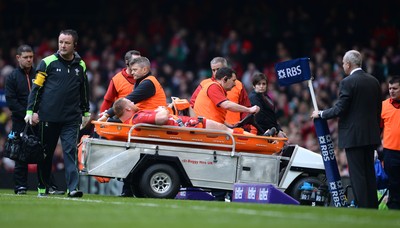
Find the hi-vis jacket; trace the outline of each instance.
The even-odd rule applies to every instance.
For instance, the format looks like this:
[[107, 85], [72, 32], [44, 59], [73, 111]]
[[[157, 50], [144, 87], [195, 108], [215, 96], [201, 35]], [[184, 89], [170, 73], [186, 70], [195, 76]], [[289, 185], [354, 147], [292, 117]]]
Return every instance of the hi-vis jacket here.
[[208, 97], [208, 90], [211, 85], [217, 85], [221, 92], [226, 93], [225, 89], [218, 83], [213, 81], [209, 81], [209, 82], [202, 86], [202, 88], [198, 95], [194, 106], [194, 110], [197, 116], [200, 116], [216, 121], [216, 122], [224, 124], [227, 110], [221, 107], [215, 105], [212, 100]]
[[136, 103], [136, 106], [141, 110], [154, 110], [158, 108], [160, 106], [165, 106], [167, 105], [166, 100], [166, 96], [164, 91], [163, 88], [159, 82], [155, 77], [150, 75], [145, 78], [141, 81], [140, 81], [138, 86], [148, 80], [152, 82], [155, 88], [155, 94], [152, 96], [146, 99], [140, 101]]
[[31, 93], [29, 95], [27, 111], [37, 112], [41, 121], [52, 122], [63, 122], [76, 121], [80, 122], [82, 116], [89, 111], [89, 85], [86, 73], [86, 65], [79, 55], [76, 52], [73, 61], [67, 61], [61, 58], [58, 53], [56, 53], [45, 58], [40, 62], [36, 70], [36, 76]]

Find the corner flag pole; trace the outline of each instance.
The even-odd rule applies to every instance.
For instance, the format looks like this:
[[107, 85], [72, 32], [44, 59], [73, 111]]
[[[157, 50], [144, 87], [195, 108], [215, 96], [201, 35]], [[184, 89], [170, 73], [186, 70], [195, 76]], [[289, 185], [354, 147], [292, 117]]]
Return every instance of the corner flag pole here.
[[[321, 118], [314, 118], [314, 125], [321, 151], [321, 155], [324, 163], [326, 175], [327, 180], [333, 203], [334, 207], [346, 207], [348, 203], [346, 197], [344, 193], [345, 192], [342, 183], [339, 171], [337, 165], [336, 159], [334, 151], [334, 145], [330, 133], [328, 125], [326, 120]], [[310, 77], [308, 84], [314, 108], [315, 111], [319, 111], [318, 108], [311, 78]]]
[[316, 99], [315, 94], [313, 87], [312, 81], [310, 78], [308, 81], [308, 85], [310, 92], [313, 105], [315, 111], [319, 111], [318, 108]]

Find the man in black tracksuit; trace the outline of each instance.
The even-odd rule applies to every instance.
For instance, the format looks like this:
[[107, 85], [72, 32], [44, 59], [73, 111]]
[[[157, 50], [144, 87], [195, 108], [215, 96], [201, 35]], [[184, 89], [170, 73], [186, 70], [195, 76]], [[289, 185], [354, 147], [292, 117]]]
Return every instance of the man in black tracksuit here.
[[[17, 48], [17, 53], [16, 57], [18, 62], [18, 67], [14, 69], [6, 79], [5, 89], [6, 101], [9, 108], [12, 113], [11, 120], [12, 118], [12, 131], [15, 135], [19, 135], [23, 131], [26, 124], [24, 120], [25, 113], [27, 105], [28, 96], [31, 89], [32, 81], [35, 76], [35, 72], [32, 66], [33, 64], [33, 59], [34, 55], [31, 47], [27, 45], [22, 45]], [[15, 187], [14, 190], [16, 194], [26, 194], [27, 186], [28, 164], [21, 161], [15, 161], [14, 174]], [[35, 121], [38, 121], [36, 116]]]
[[43, 163], [38, 164], [38, 172], [39, 184], [38, 188], [39, 196], [45, 195], [48, 189], [54, 151], [60, 137], [62, 145], [68, 196], [71, 197], [82, 197], [83, 193], [78, 188], [79, 175], [76, 163], [77, 144], [80, 125], [84, 127], [90, 119], [89, 106], [89, 85], [86, 73], [86, 66], [84, 62], [75, 50], [78, 38], [76, 31], [72, 30], [64, 30], [60, 32], [58, 40], [59, 49], [57, 53], [44, 58], [39, 64], [36, 71], [36, 77], [28, 100], [27, 113], [25, 117], [25, 122], [32, 122], [34, 113], [38, 113], [40, 119], [39, 130], [44, 147], [46, 156]]

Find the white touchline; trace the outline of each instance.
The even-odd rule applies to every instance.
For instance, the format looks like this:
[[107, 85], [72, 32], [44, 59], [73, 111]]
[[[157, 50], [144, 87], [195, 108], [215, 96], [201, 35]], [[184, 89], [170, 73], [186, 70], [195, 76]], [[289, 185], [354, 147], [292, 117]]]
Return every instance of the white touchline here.
[[[212, 208], [205, 206], [184, 206], [177, 204], [172, 204], [168, 205], [161, 203], [147, 203], [139, 202], [141, 203], [129, 202], [114, 202], [99, 200], [94, 200], [78, 198], [60, 197], [52, 196], [47, 197], [38, 197], [38, 199], [54, 199], [78, 201], [82, 202], [93, 203], [97, 203], [119, 205], [124, 205], [124, 204], [140, 206], [145, 207], [157, 207], [161, 208], [182, 209], [188, 208], [192, 210], [203, 211], [208, 211], [222, 213], [235, 214], [267, 217], [284, 219], [288, 219], [288, 213], [284, 212], [263, 210], [265, 211], [243, 208]], [[354, 219], [354, 216], [346, 215], [341, 215], [331, 216], [330, 214], [322, 215], [324, 216], [319, 215], [318, 219], [325, 222], [341, 222], [344, 224], [348, 224], [349, 221], [353, 224], [372, 224], [376, 222], [373, 218]], [[291, 219], [304, 220], [316, 220], [315, 213], [309, 212], [302, 212], [300, 213], [289, 213]], [[0, 194], [1, 195], [11, 196], [18, 197], [26, 197], [22, 195], [10, 194]], [[344, 207], [343, 210], [347, 210]]]

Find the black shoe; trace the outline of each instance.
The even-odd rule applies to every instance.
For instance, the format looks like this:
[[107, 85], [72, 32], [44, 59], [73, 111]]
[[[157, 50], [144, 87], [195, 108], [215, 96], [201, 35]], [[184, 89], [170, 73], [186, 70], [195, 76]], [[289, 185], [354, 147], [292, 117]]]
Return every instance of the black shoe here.
[[214, 201], [225, 201], [225, 199], [227, 192], [225, 191], [219, 190], [215, 190], [210, 193], [214, 196]]
[[19, 187], [16, 191], [15, 189], [15, 194], [20, 195], [26, 195], [26, 193], [28, 190], [24, 187]]
[[64, 195], [65, 193], [65, 191], [57, 190], [57, 189], [53, 187], [49, 187], [49, 189], [47, 191], [48, 194], [53, 195]]
[[271, 127], [273, 128], [267, 130], [263, 135], [264, 136], [275, 136], [277, 133], [277, 131], [275, 127]]
[[25, 187], [20, 187], [15, 190], [15, 194], [22, 195], [28, 194], [27, 193], [27, 188]]
[[133, 194], [132, 193], [122, 192], [120, 196], [119, 194], [119, 197], [133, 197]]
[[68, 197], [82, 197], [83, 196], [83, 192], [78, 190], [74, 190], [68, 193]]

